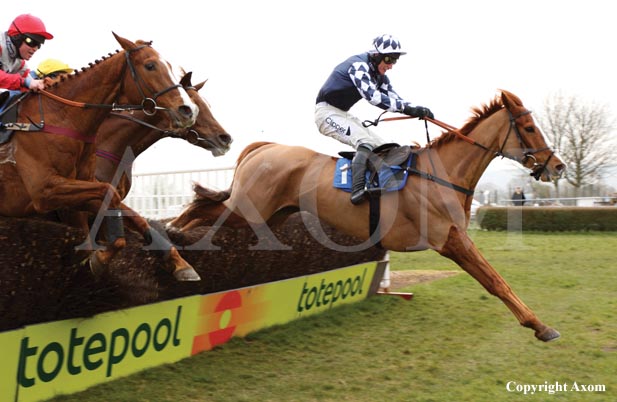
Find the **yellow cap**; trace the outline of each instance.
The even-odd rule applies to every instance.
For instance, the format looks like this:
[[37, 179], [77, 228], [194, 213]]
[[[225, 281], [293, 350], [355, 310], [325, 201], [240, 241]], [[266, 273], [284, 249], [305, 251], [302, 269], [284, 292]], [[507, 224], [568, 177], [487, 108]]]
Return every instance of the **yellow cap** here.
[[65, 63], [56, 59], [50, 59], [43, 60], [38, 66], [36, 72], [37, 76], [41, 78], [53, 73], [69, 73], [73, 72], [73, 69]]

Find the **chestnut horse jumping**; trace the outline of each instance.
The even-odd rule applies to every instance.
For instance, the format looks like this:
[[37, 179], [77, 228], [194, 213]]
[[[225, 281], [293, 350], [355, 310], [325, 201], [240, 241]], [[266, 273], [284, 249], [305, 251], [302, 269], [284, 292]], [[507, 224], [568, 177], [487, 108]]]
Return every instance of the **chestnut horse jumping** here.
[[[91, 251], [89, 261], [93, 272], [98, 273], [105, 269], [110, 260], [126, 245], [121, 217], [130, 217], [131, 223], [155, 249], [163, 250], [166, 258], [171, 264], [174, 276], [179, 280], [199, 280], [197, 273], [179, 254], [176, 248], [150, 227], [147, 221], [122, 203], [121, 198], [111, 185], [95, 181], [95, 134], [105, 118], [114, 109], [140, 109], [152, 114], [161, 108], [167, 120], [168, 131], [181, 131], [194, 124], [199, 110], [174, 76], [169, 65], [149, 43], [141, 41], [134, 43], [113, 33], [123, 50], [90, 64], [90, 68], [46, 82], [46, 89], [37, 94], [30, 93], [18, 103], [17, 123], [9, 126], [16, 129], [10, 141], [1, 147], [0, 170], [0, 215], [14, 217], [42, 215], [55, 211], [65, 214], [66, 221], [85, 230], [87, 237], [84, 248]], [[94, 240], [89, 231], [88, 214], [100, 217], [99, 222], [106, 216], [108, 230], [107, 247], [94, 247]], [[129, 105], [118, 105], [118, 99], [126, 99]]]
[[518, 97], [503, 90], [489, 104], [473, 110], [474, 114], [460, 130], [451, 129], [417, 152], [415, 174], [410, 174], [405, 187], [400, 191], [384, 193], [381, 197], [380, 220], [376, 239], [369, 236], [369, 206], [367, 202], [353, 207], [348, 194], [332, 187], [336, 158], [301, 147], [258, 142], [246, 148], [239, 159], [231, 189], [222, 193], [198, 187], [196, 199], [169, 225], [184, 230], [200, 225], [252, 225], [277, 221], [294, 210], [308, 211], [343, 233], [365, 240], [365, 245], [380, 242], [385, 249], [397, 251], [415, 251], [431, 249], [452, 260], [484, 286], [487, 291], [501, 299], [523, 326], [533, 329], [538, 340], [547, 341], [560, 337], [559, 333], [543, 323], [515, 294], [507, 283], [484, 258], [466, 232], [469, 224], [473, 190], [490, 162], [497, 156], [507, 157], [532, 170], [533, 177], [547, 181], [562, 174], [566, 166], [547, 145], [543, 135]]
[[[163, 117], [159, 114], [150, 116], [143, 112], [121, 113], [112, 112], [99, 129], [96, 140], [96, 170], [95, 177], [101, 181], [114, 184], [121, 198], [124, 199], [130, 190], [132, 181], [131, 166], [133, 160], [152, 145], [163, 138], [180, 138], [194, 145], [210, 151], [214, 157], [223, 155], [229, 150], [232, 139], [213, 116], [208, 104], [198, 92], [203, 88], [205, 81], [193, 86], [191, 82], [192, 73], [188, 72], [182, 76], [180, 82], [189, 95], [191, 99], [199, 108], [199, 113], [194, 125], [179, 132], [174, 132], [161, 127], [164, 122]], [[130, 148], [131, 154], [124, 154]], [[120, 170], [121, 177], [115, 177]]]

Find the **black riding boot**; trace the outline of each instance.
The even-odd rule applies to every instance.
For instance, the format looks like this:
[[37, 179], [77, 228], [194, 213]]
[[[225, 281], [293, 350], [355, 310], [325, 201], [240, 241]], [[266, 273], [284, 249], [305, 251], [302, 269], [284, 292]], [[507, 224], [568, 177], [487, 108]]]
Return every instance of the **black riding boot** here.
[[352, 184], [351, 203], [355, 205], [360, 204], [365, 198], [365, 184], [366, 180], [365, 176], [367, 163], [369, 155], [372, 151], [368, 146], [363, 144], [358, 147], [351, 164], [352, 174]]

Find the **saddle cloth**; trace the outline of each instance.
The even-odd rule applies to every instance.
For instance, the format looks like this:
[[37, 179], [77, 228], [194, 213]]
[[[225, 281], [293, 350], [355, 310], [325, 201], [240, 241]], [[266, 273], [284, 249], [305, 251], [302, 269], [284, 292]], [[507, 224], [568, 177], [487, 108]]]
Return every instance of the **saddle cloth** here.
[[[388, 147], [382, 154], [381, 149], [376, 149], [370, 157], [366, 174], [367, 184], [367, 189], [371, 192], [389, 192], [402, 190], [406, 184], [409, 173], [409, 169], [417, 154], [408, 146], [394, 148]], [[333, 186], [347, 192], [351, 192], [352, 180], [351, 161], [353, 157], [353, 152], [340, 153], [343, 157], [337, 160], [333, 181]]]

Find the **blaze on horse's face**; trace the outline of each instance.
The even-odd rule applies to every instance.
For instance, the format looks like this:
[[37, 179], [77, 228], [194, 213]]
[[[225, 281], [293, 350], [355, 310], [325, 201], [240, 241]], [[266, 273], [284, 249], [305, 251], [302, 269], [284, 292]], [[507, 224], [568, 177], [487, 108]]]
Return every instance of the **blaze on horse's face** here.
[[506, 91], [502, 91], [502, 102], [510, 114], [511, 123], [511, 131], [507, 134], [511, 137], [506, 139], [511, 144], [517, 143], [512, 148], [508, 153], [514, 156], [514, 159], [518, 161], [524, 166], [532, 171], [531, 175], [537, 180], [548, 181], [560, 178], [567, 167], [550, 146], [543, 133], [536, 125], [530, 111], [525, 108], [518, 97]]

